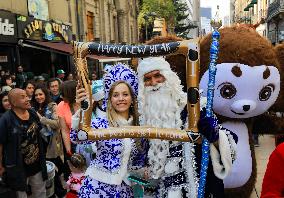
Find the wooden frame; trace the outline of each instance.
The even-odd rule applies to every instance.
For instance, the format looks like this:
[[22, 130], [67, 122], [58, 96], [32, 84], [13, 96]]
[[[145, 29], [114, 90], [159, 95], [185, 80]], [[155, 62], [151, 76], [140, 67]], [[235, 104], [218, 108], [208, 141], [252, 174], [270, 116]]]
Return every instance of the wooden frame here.
[[74, 53], [74, 57], [80, 84], [89, 94], [89, 101], [91, 101], [92, 93], [86, 59], [86, 56], [90, 54], [101, 55], [115, 57], [125, 57], [130, 58], [156, 56], [161, 56], [181, 54], [186, 58], [186, 69], [188, 102], [187, 106], [188, 110], [188, 129], [184, 130], [158, 128], [141, 126], [126, 127], [120, 128], [98, 129], [92, 129], [91, 124], [92, 106], [91, 102], [86, 102], [82, 105], [82, 109], [80, 117], [79, 132], [78, 134], [79, 140], [94, 140], [120, 138], [139, 138], [164, 139], [178, 141], [188, 141], [193, 142], [198, 140], [200, 136], [199, 136], [197, 128], [197, 122], [199, 119], [200, 114], [199, 95], [198, 87], [199, 81], [199, 39], [194, 39], [190, 40], [186, 40], [178, 42], [165, 43], [153, 45], [140, 45], [136, 46], [130, 45], [117, 45], [88, 42], [73, 42]]

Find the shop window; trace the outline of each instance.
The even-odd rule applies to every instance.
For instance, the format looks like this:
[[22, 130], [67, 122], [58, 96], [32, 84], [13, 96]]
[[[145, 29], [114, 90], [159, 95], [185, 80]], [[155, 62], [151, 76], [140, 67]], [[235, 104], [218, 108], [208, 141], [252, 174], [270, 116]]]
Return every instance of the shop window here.
[[89, 12], [88, 10], [87, 15], [87, 39], [88, 41], [92, 41], [94, 38], [94, 14], [93, 12]]

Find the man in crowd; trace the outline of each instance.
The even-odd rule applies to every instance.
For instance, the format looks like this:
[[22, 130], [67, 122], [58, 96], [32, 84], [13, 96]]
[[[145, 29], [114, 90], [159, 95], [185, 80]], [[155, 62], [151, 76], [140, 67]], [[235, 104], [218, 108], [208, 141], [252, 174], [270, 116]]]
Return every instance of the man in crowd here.
[[[181, 116], [181, 112], [184, 108], [187, 102], [187, 96], [182, 90], [181, 82], [176, 73], [171, 70], [169, 63], [162, 58], [157, 57], [143, 59], [139, 64], [137, 69], [139, 81], [139, 87], [138, 100], [140, 104], [139, 112], [141, 116], [140, 124], [162, 128], [173, 128], [180, 129], [182, 125]], [[196, 197], [198, 186], [198, 176], [201, 159], [201, 146], [189, 143], [185, 143], [163, 140], [154, 140], [149, 140], [150, 147], [148, 153], [148, 162], [149, 160], [148, 175], [151, 179], [157, 179], [159, 184], [155, 193], [157, 197], [173, 197], [177, 198], [186, 197]], [[235, 144], [234, 140], [228, 138], [224, 131], [219, 130], [217, 126], [217, 121], [212, 118], [206, 118], [202, 112], [198, 127], [199, 131], [212, 143], [218, 142], [222, 154], [221, 157], [214, 145], [210, 146], [212, 152], [216, 158], [212, 158], [212, 162], [215, 166], [209, 165], [206, 189], [206, 196], [219, 197], [223, 197], [224, 190], [222, 180], [226, 175], [230, 169], [233, 161], [231, 153], [235, 152], [230, 148], [230, 144]]]
[[62, 100], [60, 93], [60, 85], [61, 83], [59, 79], [55, 78], [51, 78], [48, 82], [48, 87], [50, 91], [50, 95], [53, 101], [57, 103], [58, 105]]
[[57, 71], [57, 77], [60, 81], [61, 79], [61, 82], [63, 82], [65, 77], [65, 73], [64, 70], [60, 69]]
[[29, 98], [31, 102], [34, 93], [35, 85], [34, 81], [28, 80], [30, 81], [25, 82], [23, 86], [23, 88], [26, 92], [28, 97], [29, 97]]
[[20, 64], [17, 69], [16, 80], [16, 87], [21, 88], [23, 88], [24, 83], [27, 81], [27, 75], [23, 70], [23, 68]]
[[42, 139], [40, 133], [41, 127], [39, 119], [35, 112], [31, 110], [31, 106], [29, 102], [29, 98], [24, 90], [17, 88], [10, 91], [8, 96], [12, 109], [6, 112], [0, 119], [0, 175], [1, 177], [5, 171], [6, 178], [6, 182], [10, 188], [16, 192], [18, 198], [26, 198], [27, 196], [26, 189], [27, 191], [27, 185], [31, 185], [31, 192], [33, 197], [42, 198], [46, 197], [45, 181], [47, 177], [45, 155], [45, 151]]

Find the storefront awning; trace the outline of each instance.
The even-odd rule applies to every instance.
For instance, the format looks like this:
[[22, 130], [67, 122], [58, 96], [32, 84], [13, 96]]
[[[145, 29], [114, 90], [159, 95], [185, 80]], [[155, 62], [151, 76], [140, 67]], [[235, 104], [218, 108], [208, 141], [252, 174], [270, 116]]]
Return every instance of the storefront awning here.
[[94, 60], [98, 60], [100, 62], [116, 62], [123, 61], [127, 61], [131, 60], [131, 58], [127, 58], [111, 57], [104, 56], [92, 55], [88, 55], [87, 58], [94, 59]]
[[250, 3], [251, 4], [248, 4], [244, 10], [245, 11], [249, 11], [250, 8], [254, 6], [254, 5]]
[[23, 44], [24, 47], [29, 47], [43, 50], [48, 51], [55, 51], [61, 53], [72, 54], [73, 52], [72, 46], [71, 44], [61, 43], [46, 42], [38, 41], [24, 41]]
[[[24, 47], [29, 47], [42, 50], [49, 51], [53, 51], [61, 53], [63, 53], [71, 55], [73, 54], [73, 49], [71, 44], [59, 43], [48, 42], [36, 41], [24, 41], [23, 44]], [[132, 60], [129, 58], [109, 57], [106, 56], [92, 55], [88, 55], [87, 58], [97, 60], [100, 62], [114, 62], [125, 61]]]
[[256, 0], [252, 0], [250, 4], [252, 4], [253, 5], [258, 3], [258, 1]]

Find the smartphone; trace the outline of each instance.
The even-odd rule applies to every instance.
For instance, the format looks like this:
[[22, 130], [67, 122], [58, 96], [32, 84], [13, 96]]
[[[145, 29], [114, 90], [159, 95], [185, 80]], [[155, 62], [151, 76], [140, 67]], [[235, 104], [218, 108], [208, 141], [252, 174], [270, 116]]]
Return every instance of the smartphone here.
[[136, 176], [131, 175], [133, 176], [128, 176], [128, 179], [133, 182], [135, 182], [141, 185], [145, 186], [150, 184], [150, 182], [141, 178], [140, 178]]

